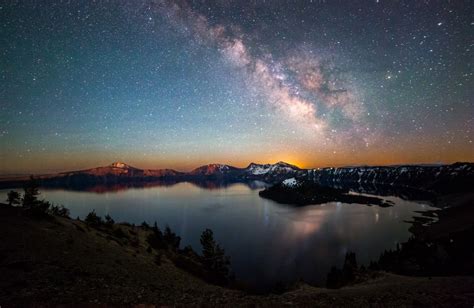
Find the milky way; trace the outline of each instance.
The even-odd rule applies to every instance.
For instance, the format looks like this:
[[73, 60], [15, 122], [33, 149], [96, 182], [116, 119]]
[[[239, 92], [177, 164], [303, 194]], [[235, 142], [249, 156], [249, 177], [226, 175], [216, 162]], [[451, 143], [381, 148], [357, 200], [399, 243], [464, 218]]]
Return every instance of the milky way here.
[[218, 162], [244, 166], [251, 161], [268, 162], [284, 160], [307, 167], [339, 165], [474, 161], [473, 130], [474, 119], [473, 47], [474, 22], [471, 2], [350, 1], [186, 1], [64, 1], [47, 4], [36, 1], [11, 1], [0, 6], [1, 63], [0, 110], [1, 173], [45, 172], [94, 166], [120, 160], [142, 167], [171, 167], [184, 170], [205, 163]]

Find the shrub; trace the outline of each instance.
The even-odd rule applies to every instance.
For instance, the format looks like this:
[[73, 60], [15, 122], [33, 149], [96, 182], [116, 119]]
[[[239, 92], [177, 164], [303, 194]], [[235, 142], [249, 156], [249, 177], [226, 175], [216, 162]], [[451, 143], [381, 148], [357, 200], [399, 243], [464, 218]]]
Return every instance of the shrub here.
[[179, 253], [185, 256], [189, 257], [195, 260], [200, 260], [200, 256], [196, 253], [192, 247], [193, 246], [187, 245], [187, 246], [183, 248]]
[[347, 252], [345, 256], [344, 264], [342, 270], [334, 266], [332, 267], [330, 272], [328, 273], [327, 278], [326, 284], [327, 288], [339, 288], [355, 281], [356, 276], [355, 276], [358, 269], [355, 253], [351, 252]]
[[175, 265], [175, 266], [184, 270], [190, 273], [207, 281], [213, 282], [214, 280], [214, 276], [209, 272], [204, 269], [201, 262], [198, 260], [193, 259], [183, 255], [177, 254], [172, 256], [172, 261]]
[[7, 194], [7, 200], [6, 200], [9, 205], [12, 206], [20, 204], [21, 194], [17, 192], [12, 190]]
[[130, 241], [130, 244], [131, 246], [136, 248], [140, 246], [140, 242], [138, 237], [132, 237]]
[[26, 212], [32, 216], [39, 218], [42, 217], [47, 217], [49, 213], [49, 209], [50, 209], [52, 205], [50, 202], [43, 200], [37, 200], [34, 204], [29, 206], [25, 208]]
[[126, 233], [122, 230], [123, 229], [119, 227], [115, 229], [114, 228], [113, 235], [115, 236], [122, 239], [122, 238], [126, 238], [128, 237]]
[[44, 217], [49, 214], [49, 210], [52, 206], [50, 202], [43, 200], [38, 200], [38, 197], [40, 194], [38, 190], [39, 185], [37, 181], [31, 176], [29, 181], [25, 184], [24, 189], [24, 193], [22, 201], [22, 205], [27, 213], [33, 216], [38, 217]]
[[327, 276], [326, 287], [329, 288], [336, 289], [341, 287], [344, 285], [343, 272], [335, 266], [333, 266]]
[[105, 226], [108, 228], [112, 228], [112, 226], [113, 226], [115, 222], [108, 213], [104, 218], [105, 218]]
[[156, 263], [159, 267], [161, 265], [161, 261], [162, 255], [163, 254], [159, 253], [155, 256], [155, 265]]
[[354, 281], [355, 277], [355, 272], [356, 272], [358, 268], [355, 253], [351, 252], [347, 252], [349, 253], [346, 253], [345, 259], [343, 267], [343, 273], [345, 282], [348, 283]]
[[66, 208], [62, 205], [57, 206], [53, 205], [51, 205], [48, 211], [51, 215], [62, 217], [69, 218], [70, 213], [69, 209]]
[[[38, 196], [40, 195], [38, 188], [39, 186], [37, 182], [32, 176], [29, 181], [25, 184], [24, 189], [24, 194], [21, 200], [23, 208], [26, 213], [30, 215], [38, 218], [40, 217], [57, 216], [69, 218], [70, 211], [62, 205], [55, 205], [45, 200], [38, 200]], [[20, 194], [14, 191], [9, 191], [7, 200], [10, 205], [19, 204], [20, 202]]]
[[178, 249], [180, 244], [181, 238], [171, 231], [170, 227], [168, 225], [165, 227], [165, 231], [163, 235], [163, 239], [166, 245], [171, 248], [176, 250], [177, 249]]
[[95, 227], [99, 226], [103, 224], [103, 222], [102, 218], [95, 213], [95, 210], [91, 211], [93, 212], [88, 213], [84, 221], [89, 225]]
[[153, 226], [152, 229], [152, 233], [148, 235], [147, 240], [147, 241], [152, 248], [157, 249], [162, 249], [166, 248], [166, 243], [165, 243], [163, 238], [163, 234], [157, 225], [156, 221]]

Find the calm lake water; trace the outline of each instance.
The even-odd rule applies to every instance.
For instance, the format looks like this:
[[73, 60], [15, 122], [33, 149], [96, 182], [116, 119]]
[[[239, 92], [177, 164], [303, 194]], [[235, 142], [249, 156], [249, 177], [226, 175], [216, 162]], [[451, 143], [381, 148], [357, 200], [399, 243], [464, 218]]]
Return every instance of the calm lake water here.
[[[259, 289], [267, 289], [281, 282], [286, 283], [301, 279], [314, 284], [324, 285], [327, 273], [333, 265], [342, 266], [346, 251], [355, 251], [359, 263], [364, 264], [376, 259], [386, 249], [396, 247], [396, 243], [406, 241], [409, 236], [409, 224], [404, 222], [417, 215], [414, 211], [432, 209], [426, 204], [412, 202], [393, 197], [383, 197], [395, 202], [395, 206], [387, 208], [355, 204], [345, 204], [334, 202], [321, 205], [298, 207], [283, 205], [258, 197], [258, 187], [241, 184], [235, 184], [222, 188], [208, 189], [184, 182], [169, 186], [157, 186], [145, 188], [133, 188], [116, 191], [94, 192], [59, 190], [41, 190], [43, 199], [62, 204], [71, 210], [71, 217], [85, 217], [93, 208], [101, 216], [109, 213], [116, 222], [125, 221], [138, 224], [144, 221], [152, 224], [155, 220], [162, 229], [167, 224], [182, 238], [181, 246], [190, 245], [196, 250], [200, 252], [199, 234], [206, 228], [212, 228], [216, 239], [231, 257], [232, 268], [237, 278]], [[2, 190], [0, 196], [4, 201], [7, 191]]]

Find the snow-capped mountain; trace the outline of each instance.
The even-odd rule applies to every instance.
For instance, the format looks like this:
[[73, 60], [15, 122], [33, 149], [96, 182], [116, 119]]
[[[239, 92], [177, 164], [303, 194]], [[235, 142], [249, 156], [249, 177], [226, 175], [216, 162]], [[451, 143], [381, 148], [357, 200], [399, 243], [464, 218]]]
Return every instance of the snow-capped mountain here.
[[197, 168], [188, 173], [190, 174], [188, 175], [197, 176], [216, 176], [237, 175], [240, 171], [241, 169], [231, 166], [223, 164], [207, 164], [209, 165], [204, 165]]
[[59, 176], [76, 176], [80, 175], [97, 176], [143, 177], [185, 177], [189, 178], [202, 177], [223, 177], [236, 180], [252, 178], [266, 180], [281, 179], [299, 174], [302, 170], [296, 166], [284, 162], [280, 162], [273, 164], [258, 164], [252, 163], [246, 168], [239, 168], [224, 164], [210, 164], [201, 166], [189, 172], [181, 172], [171, 169], [142, 169], [131, 166], [123, 162], [115, 162], [109, 165], [89, 169], [74, 171], [60, 173]]
[[173, 169], [144, 169], [143, 171], [143, 175], [146, 177], [177, 177], [182, 176], [185, 174], [182, 172], [180, 172]]
[[131, 168], [130, 166], [124, 163], [120, 162], [115, 162], [111, 164], [110, 167], [117, 168], [126, 169]]
[[93, 176], [109, 176], [132, 177], [155, 177], [174, 176], [178, 176], [183, 173], [170, 169], [141, 169], [134, 167], [122, 162], [115, 162], [107, 166], [98, 167], [89, 169], [76, 171], [66, 172], [59, 174], [62, 176], [86, 175]]
[[407, 165], [403, 166], [359, 167], [327, 168], [306, 170], [304, 178], [316, 182], [329, 184], [333, 183], [378, 184], [405, 187], [409, 187], [426, 190], [439, 191], [468, 190], [474, 188], [474, 163], [457, 163], [450, 165]]
[[296, 166], [281, 161], [274, 164], [261, 164], [251, 163], [248, 167], [243, 169], [243, 173], [244, 177], [249, 178], [260, 178], [270, 180], [280, 180], [294, 176], [302, 174], [302, 169]]
[[250, 163], [248, 167], [244, 170], [248, 173], [254, 175], [262, 175], [270, 173], [295, 173], [293, 172], [301, 169], [298, 167], [281, 161], [274, 164], [262, 164]]
[[107, 166], [104, 166], [83, 170], [60, 173], [67, 176], [82, 174], [82, 175], [103, 176], [108, 175], [123, 176], [121, 175], [130, 176], [136, 176], [143, 175], [143, 170], [128, 165], [122, 162], [115, 162]]
[[[140, 169], [121, 162], [115, 162], [109, 165], [83, 170], [36, 176], [43, 184], [57, 186], [66, 185], [105, 184], [128, 182], [151, 182], [159, 180], [180, 181], [190, 180], [197, 181], [218, 179], [230, 182], [239, 182], [260, 181], [267, 184], [274, 184], [284, 181], [285, 186], [290, 186], [296, 183], [309, 182], [324, 184], [328, 186], [344, 186], [348, 187], [361, 186], [368, 184], [378, 184], [393, 187], [402, 187], [434, 192], [441, 192], [472, 191], [474, 180], [474, 163], [457, 163], [450, 165], [417, 165], [368, 167], [370, 166], [333, 168], [301, 169], [296, 166], [283, 162], [278, 162], [274, 164], [261, 164], [251, 163], [247, 168], [239, 168], [223, 164], [210, 164], [199, 167], [189, 172], [181, 172], [171, 169]], [[30, 178], [25, 176], [15, 178], [11, 177], [0, 179], [0, 187], [19, 187]]]

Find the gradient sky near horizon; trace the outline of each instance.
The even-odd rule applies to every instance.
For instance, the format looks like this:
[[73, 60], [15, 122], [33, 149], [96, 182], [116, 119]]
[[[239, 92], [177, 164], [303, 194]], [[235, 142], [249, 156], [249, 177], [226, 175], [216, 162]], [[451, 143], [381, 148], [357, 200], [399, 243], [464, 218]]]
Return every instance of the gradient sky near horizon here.
[[473, 77], [474, 22], [472, 1], [262, 1], [167, 1], [163, 0], [105, 1], [8, 1], [0, 3], [0, 174], [51, 172], [91, 167], [122, 160], [137, 167], [188, 170], [199, 165], [216, 162], [244, 166], [251, 162], [275, 162], [281, 160], [307, 167], [371, 164], [426, 163], [474, 161], [474, 86]]

